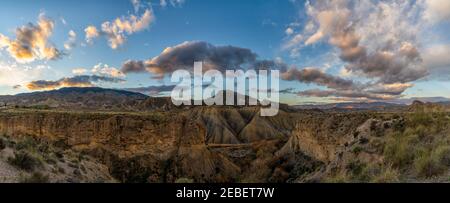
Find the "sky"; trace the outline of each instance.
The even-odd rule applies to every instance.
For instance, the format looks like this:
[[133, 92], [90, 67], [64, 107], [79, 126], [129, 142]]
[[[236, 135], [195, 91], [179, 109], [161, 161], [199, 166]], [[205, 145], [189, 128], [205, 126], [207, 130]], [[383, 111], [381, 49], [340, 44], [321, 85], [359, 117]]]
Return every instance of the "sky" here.
[[48, 0], [4, 0], [0, 9], [0, 62], [0, 95], [55, 89], [72, 86], [96, 86], [137, 91], [154, 96], [165, 96], [174, 84], [170, 82], [170, 74], [179, 69], [192, 69], [193, 61], [202, 61], [212, 69], [245, 69], [262, 66], [269, 69], [278, 69], [281, 73], [281, 102], [292, 104], [358, 101], [393, 101], [404, 98], [417, 97], [450, 97], [450, 34], [450, 0], [415, 0], [357, 1], [347, 0], [325, 1], [287, 0], [127, 0], [66, 1]]

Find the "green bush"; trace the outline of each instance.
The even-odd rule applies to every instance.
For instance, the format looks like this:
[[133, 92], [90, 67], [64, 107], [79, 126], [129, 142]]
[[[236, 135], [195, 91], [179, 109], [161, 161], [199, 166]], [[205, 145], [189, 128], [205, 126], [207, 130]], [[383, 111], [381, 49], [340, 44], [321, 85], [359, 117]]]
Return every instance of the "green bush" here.
[[435, 155], [438, 160], [442, 165], [446, 167], [450, 167], [450, 146], [446, 145], [444, 146], [440, 146], [435, 149], [433, 154]]
[[371, 182], [378, 183], [393, 183], [398, 182], [400, 181], [399, 176], [400, 178], [400, 174], [399, 171], [391, 166], [381, 166], [380, 169], [379, 173], [371, 177]]
[[431, 124], [433, 124], [434, 120], [432, 114], [433, 113], [418, 112], [417, 113], [413, 113], [411, 117], [411, 122], [412, 126], [423, 125], [427, 126]]
[[31, 176], [21, 178], [20, 181], [22, 183], [48, 183], [49, 181], [49, 176], [47, 175], [45, 175], [39, 172], [35, 172], [30, 175]]
[[324, 182], [333, 183], [359, 182], [363, 182], [365, 183], [369, 182], [376, 183], [391, 183], [400, 182], [400, 172], [395, 168], [390, 165], [373, 163], [366, 164], [359, 161], [351, 161], [346, 168], [348, 170], [338, 170], [332, 175], [324, 179]]
[[386, 145], [384, 151], [384, 155], [386, 160], [391, 163], [396, 167], [403, 167], [409, 165], [414, 159], [414, 146], [413, 146], [409, 143], [407, 139], [400, 137], [395, 137], [391, 139], [390, 139]]
[[345, 183], [349, 182], [350, 178], [347, 173], [341, 171], [341, 172], [336, 173], [329, 177], [326, 177], [324, 181], [324, 182], [329, 183]]
[[352, 181], [360, 182], [364, 182], [367, 181], [368, 178], [366, 172], [365, 174], [365, 170], [367, 166], [365, 163], [358, 161], [354, 160], [354, 161], [349, 162], [346, 167], [346, 168], [349, 172], [349, 176], [350, 176]]
[[439, 175], [446, 171], [446, 170], [450, 165], [450, 146], [442, 145], [430, 150], [432, 151], [423, 152], [414, 162], [415, 169], [418, 175], [424, 177], [431, 177]]
[[423, 177], [432, 177], [440, 174], [444, 171], [440, 164], [438, 160], [435, 159], [435, 157], [428, 155], [423, 155], [419, 157], [414, 161], [414, 166], [418, 176]]
[[28, 136], [24, 138], [16, 143], [15, 148], [18, 150], [29, 149], [27, 150], [33, 149], [33, 150], [37, 147], [38, 143], [37, 142], [34, 138]]
[[37, 158], [28, 152], [26, 151], [21, 150], [17, 152], [14, 152], [14, 157], [10, 157], [8, 158], [8, 162], [12, 165], [20, 169], [22, 169], [28, 171], [32, 171], [37, 167], [38, 167], [42, 166], [42, 162]]
[[189, 178], [179, 178], [174, 182], [177, 183], [194, 183], [194, 180]]
[[363, 151], [363, 148], [360, 146], [355, 146], [352, 150], [352, 151], [354, 154], [358, 154]]

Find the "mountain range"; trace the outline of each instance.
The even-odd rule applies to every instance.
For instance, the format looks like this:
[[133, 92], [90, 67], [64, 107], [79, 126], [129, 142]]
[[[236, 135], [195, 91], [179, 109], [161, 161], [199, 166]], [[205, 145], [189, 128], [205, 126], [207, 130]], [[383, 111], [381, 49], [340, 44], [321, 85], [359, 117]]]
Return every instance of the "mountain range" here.
[[[160, 109], [165, 110], [170, 109], [175, 107], [172, 103], [170, 98], [166, 97], [153, 97], [140, 93], [116, 89], [107, 89], [96, 87], [69, 87], [56, 90], [18, 94], [12, 95], [0, 96], [0, 106], [12, 106], [29, 107], [52, 108], [73, 109], [98, 110], [129, 111], [136, 111]], [[443, 97], [423, 97], [419, 98], [409, 98], [380, 102], [352, 102], [317, 104], [291, 105], [290, 109], [320, 109], [324, 110], [329, 109], [355, 110], [362, 109], [381, 110], [386, 109], [403, 107], [411, 104], [415, 101], [419, 101], [427, 103], [450, 104], [450, 99]], [[235, 103], [239, 94], [227, 91], [224, 95], [235, 94]], [[250, 98], [246, 96], [246, 102]], [[287, 105], [282, 105], [286, 108]]]

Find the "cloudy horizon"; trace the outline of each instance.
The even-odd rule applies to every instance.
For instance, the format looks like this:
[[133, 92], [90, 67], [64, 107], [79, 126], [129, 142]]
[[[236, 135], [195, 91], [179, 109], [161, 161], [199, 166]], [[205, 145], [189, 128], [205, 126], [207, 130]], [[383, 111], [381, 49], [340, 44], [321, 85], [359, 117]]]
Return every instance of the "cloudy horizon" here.
[[206, 69], [276, 69], [281, 71], [281, 89], [280, 94], [281, 102], [290, 104], [348, 102], [353, 101], [394, 101], [403, 99], [423, 97], [450, 97], [450, 13], [450, 0], [419, 0], [357, 1], [347, 0], [325, 1], [287, 0], [227, 1], [175, 0], [119, 0], [112, 3], [106, 0], [94, 1], [66, 2], [47, 0], [34, 3], [24, 0], [14, 1], [5, 1], [0, 9], [0, 18], [7, 19], [0, 24], [0, 95], [13, 94], [66, 87], [98, 87], [133, 90], [164, 96], [174, 84], [170, 82], [170, 74], [179, 69], [192, 69], [193, 61], [203, 61]]

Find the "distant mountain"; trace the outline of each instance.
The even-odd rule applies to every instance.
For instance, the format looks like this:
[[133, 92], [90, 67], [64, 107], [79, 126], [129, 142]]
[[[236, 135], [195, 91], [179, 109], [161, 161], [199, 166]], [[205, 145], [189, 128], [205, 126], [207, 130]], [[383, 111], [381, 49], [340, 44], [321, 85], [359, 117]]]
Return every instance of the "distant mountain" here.
[[95, 87], [72, 87], [68, 88], [62, 88], [57, 90], [19, 94], [11, 96], [0, 96], [0, 104], [8, 106], [33, 107], [48, 108], [86, 109], [107, 110], [112, 110], [116, 109], [125, 110], [130, 110], [149, 97], [143, 94], [126, 91], [122, 90], [106, 89]]
[[403, 107], [411, 105], [415, 102], [429, 103], [434, 104], [450, 105], [450, 98], [440, 97], [412, 97], [414, 98], [399, 99], [395, 100], [391, 100], [383, 102], [355, 102], [333, 103], [322, 103], [312, 104], [296, 105], [291, 107], [298, 109], [320, 109], [324, 110], [329, 109], [344, 109], [349, 110], [354, 109], [361, 110], [359, 109], [378, 110], [392, 108]]
[[[63, 88], [56, 90], [38, 92], [26, 93], [14, 95], [0, 96], [0, 106], [16, 106], [21, 107], [44, 108], [75, 109], [97, 110], [138, 111], [143, 111], [159, 109], [162, 110], [169, 110], [177, 107], [173, 105], [170, 97], [151, 97], [140, 93], [123, 90], [113, 89], [107, 89], [96, 87], [71, 87], [69, 88]], [[290, 109], [319, 109], [324, 110], [329, 109], [352, 110], [381, 110], [402, 107], [410, 105], [415, 101], [419, 101], [425, 103], [430, 103], [450, 105], [450, 99], [443, 97], [426, 97], [422, 98], [415, 98], [401, 99], [384, 102], [355, 102], [337, 103], [323, 104], [325, 103], [288, 106], [284, 104], [280, 104], [280, 108], [286, 111]], [[234, 103], [236, 104], [240, 95], [238, 93], [230, 91], [222, 91], [224, 104], [226, 104], [226, 98], [234, 94]], [[244, 96], [247, 107], [250, 96]]]
[[[26, 93], [14, 95], [0, 96], [0, 106], [10, 106], [26, 108], [62, 109], [85, 110], [101, 110], [124, 111], [134, 111], [163, 110], [169, 110], [177, 108], [172, 102], [171, 97], [151, 97], [140, 93], [123, 90], [111, 89], [107, 89], [96, 87], [72, 87], [68, 88], [63, 88], [56, 90], [38, 92]], [[234, 104], [236, 104], [241, 95], [235, 92], [229, 91], [222, 91], [217, 94], [222, 94], [224, 104], [226, 104], [226, 98], [234, 94]], [[250, 97], [244, 96], [246, 104], [247, 107]], [[287, 109], [287, 105], [280, 104], [280, 108]], [[196, 107], [193, 105], [188, 107], [183, 106], [179, 108], [185, 108]], [[190, 103], [194, 104], [193, 99]]]
[[450, 98], [442, 97], [411, 97], [413, 98], [401, 99], [400, 99], [392, 101], [394, 103], [402, 104], [406, 105], [410, 105], [415, 101], [420, 101], [426, 103], [450, 103]]
[[424, 102], [417, 100], [416, 100], [410, 105], [409, 105], [407, 110], [409, 111], [416, 112], [447, 112], [449, 109], [450, 111], [450, 106], [444, 103], [440, 102], [433, 103], [429, 102]]
[[324, 109], [322, 110], [329, 109], [348, 109], [346, 110], [358, 109], [356, 110], [365, 109], [377, 110], [395, 107], [400, 107], [405, 105], [400, 104], [384, 102], [347, 102], [345, 103], [341, 103], [321, 104], [316, 104], [318, 105], [313, 104], [303, 105], [299, 105], [293, 106], [293, 108], [300, 109]]

